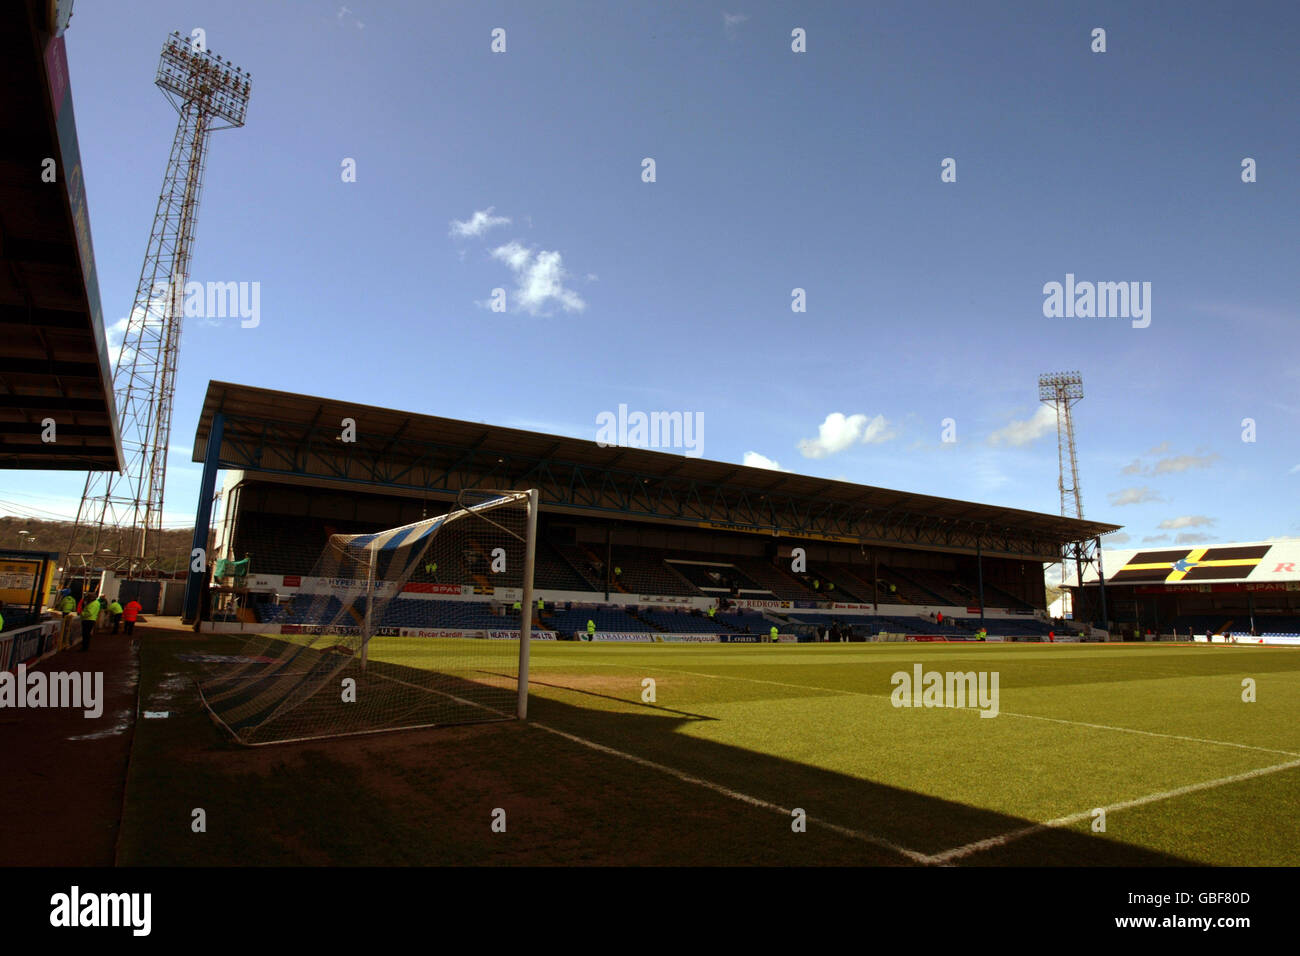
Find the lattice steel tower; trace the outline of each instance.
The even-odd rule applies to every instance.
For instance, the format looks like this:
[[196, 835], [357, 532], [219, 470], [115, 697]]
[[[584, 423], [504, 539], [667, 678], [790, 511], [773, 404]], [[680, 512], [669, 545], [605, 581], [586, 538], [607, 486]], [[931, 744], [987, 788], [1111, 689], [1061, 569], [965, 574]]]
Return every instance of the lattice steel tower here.
[[[1077, 454], [1071, 408], [1083, 398], [1081, 374], [1073, 372], [1041, 374], [1038, 381], [1040, 401], [1055, 408], [1058, 428], [1058, 481], [1061, 515], [1066, 518], [1072, 503], [1075, 518], [1083, 519], [1083, 509], [1078, 472]], [[1076, 546], [1075, 553], [1078, 581], [1082, 581], [1082, 556]], [[1062, 554], [1061, 579], [1065, 580], [1065, 559], [1068, 555]], [[1066, 460], [1067, 455], [1069, 469], [1067, 482]]]
[[[1039, 401], [1054, 407], [1057, 414], [1060, 505], [1062, 517], [1068, 516], [1068, 505], [1072, 502], [1076, 519], [1084, 517], [1078, 475], [1077, 455], [1071, 407], [1083, 398], [1082, 379], [1078, 372], [1039, 375]], [[1069, 479], [1067, 484], [1066, 461], [1067, 454], [1069, 461]]]
[[[126, 465], [124, 473], [89, 473], [68, 552], [69, 570], [98, 566], [131, 576], [158, 563], [171, 416], [185, 296], [210, 132], [243, 126], [252, 77], [203, 48], [203, 43], [172, 33], [163, 48], [155, 82], [180, 114], [138, 285], [114, 372], [114, 386]], [[77, 550], [79, 537], [90, 531], [90, 550]]]

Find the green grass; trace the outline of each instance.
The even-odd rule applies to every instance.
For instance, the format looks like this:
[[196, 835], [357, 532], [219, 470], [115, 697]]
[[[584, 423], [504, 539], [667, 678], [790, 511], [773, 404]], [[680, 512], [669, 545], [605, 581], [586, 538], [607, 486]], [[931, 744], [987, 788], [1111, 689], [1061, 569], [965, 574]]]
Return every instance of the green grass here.
[[[991, 840], [951, 861], [959, 864], [1300, 865], [1300, 650], [1286, 648], [1131, 645], [641, 645], [534, 643], [530, 720], [255, 749], [227, 743], [178, 680], [191, 666], [176, 659], [198, 639], [158, 636], [142, 642], [141, 707], [172, 706], [175, 717], [137, 725], [119, 858], [127, 864], [370, 863], [829, 864], [911, 865], [944, 861], [949, 850]], [[1000, 714], [989, 720], [973, 709], [895, 708], [890, 677], [919, 663], [927, 670], [998, 672]], [[194, 835], [188, 823], [194, 806], [208, 810], [208, 833]], [[1000, 842], [999, 837], [1063, 817], [1071, 821]], [[411, 647], [394, 641], [391, 662], [412, 665]], [[807, 811], [807, 833], [792, 832], [791, 808]], [[1090, 810], [1108, 807], [1105, 832], [1093, 832]], [[202, 649], [230, 653], [239, 645], [207, 637]], [[491, 832], [491, 813], [506, 810], [507, 833]], [[1257, 702], [1242, 702], [1244, 678], [1255, 681]], [[644, 678], [655, 680], [655, 701], [642, 701]], [[150, 703], [161, 688], [171, 688], [169, 705]], [[381, 641], [372, 646], [371, 660], [387, 660]]]

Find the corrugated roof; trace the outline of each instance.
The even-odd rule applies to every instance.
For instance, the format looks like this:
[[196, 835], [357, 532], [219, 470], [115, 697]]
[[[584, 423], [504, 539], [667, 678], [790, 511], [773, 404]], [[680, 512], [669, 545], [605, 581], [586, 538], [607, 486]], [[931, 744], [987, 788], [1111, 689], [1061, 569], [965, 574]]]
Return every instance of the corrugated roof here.
[[[202, 462], [214, 414], [220, 409], [233, 421], [279, 422], [290, 428], [283, 439], [288, 443], [293, 429], [327, 424], [336, 428], [344, 418], [352, 418], [367, 435], [388, 438], [385, 454], [397, 464], [419, 456], [421, 442], [463, 447], [490, 456], [493, 452], [553, 461], [577, 463], [585, 467], [716, 484], [761, 495], [786, 494], [848, 504], [873, 511], [918, 513], [945, 521], [1009, 528], [1064, 540], [1080, 540], [1119, 529], [1117, 525], [782, 472], [637, 448], [599, 446], [595, 441], [546, 434], [216, 381], [210, 383], [193, 444], [193, 461]], [[274, 445], [278, 438], [272, 430], [258, 439]]]

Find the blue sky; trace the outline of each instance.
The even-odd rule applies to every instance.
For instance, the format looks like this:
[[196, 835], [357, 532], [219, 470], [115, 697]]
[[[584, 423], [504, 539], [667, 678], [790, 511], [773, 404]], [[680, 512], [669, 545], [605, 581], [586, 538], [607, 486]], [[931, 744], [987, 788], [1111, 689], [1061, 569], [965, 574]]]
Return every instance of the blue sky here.
[[[1038, 373], [1079, 369], [1087, 396], [1075, 409], [1085, 516], [1124, 525], [1133, 545], [1300, 535], [1300, 411], [1297, 75], [1294, 52], [1300, 14], [1295, 4], [1127, 3], [549, 3], [79, 1], [66, 41], [107, 326], [128, 314], [176, 118], [152, 82], [164, 37], [203, 28], [208, 46], [253, 74], [247, 127], [213, 134], [191, 280], [260, 283], [259, 324], [245, 329], [238, 318], [187, 320], [180, 358], [168, 483], [167, 524], [192, 522], [199, 475], [188, 454], [207, 382], [212, 378], [595, 439], [597, 415], [617, 408], [702, 414], [704, 458], [771, 462], [795, 472], [1049, 512], [1058, 511], [1056, 433], [1036, 402]], [[1076, 281], [1151, 283], [1150, 326], [1136, 329], [1128, 318], [1046, 318], [1044, 283]], [[83, 476], [10, 474], [6, 511], [74, 514]], [[1242, 183], [1242, 158], [1256, 160], [1257, 182]], [[1091, 52], [1093, 28], [1106, 29], [1106, 53]], [[806, 29], [806, 53], [791, 51], [793, 28]], [[487, 308], [494, 288], [504, 289], [507, 312]], [[793, 289], [806, 290], [806, 312], [791, 311]], [[951, 157], [957, 181], [941, 182], [941, 161]], [[505, 29], [506, 52], [490, 51], [496, 27]], [[642, 181], [644, 158], [654, 158], [656, 182]], [[941, 441], [944, 419], [954, 420], [956, 442]], [[343, 182], [344, 160], [356, 160], [356, 182]]]

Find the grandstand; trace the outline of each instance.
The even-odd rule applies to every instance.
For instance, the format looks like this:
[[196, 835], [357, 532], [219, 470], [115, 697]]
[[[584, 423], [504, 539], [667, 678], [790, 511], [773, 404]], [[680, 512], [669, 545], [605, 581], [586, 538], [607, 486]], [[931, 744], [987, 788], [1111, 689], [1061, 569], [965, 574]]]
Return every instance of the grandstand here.
[[[1130, 549], [1103, 552], [1105, 606], [1112, 626], [1127, 638], [1177, 637], [1220, 642], [1230, 634], [1234, 640], [1256, 639], [1265, 643], [1300, 643], [1300, 538], [1274, 541], [1200, 545], [1166, 549]], [[1084, 569], [1082, 589], [1072, 568], [1064, 585], [1073, 593], [1077, 614], [1085, 618], [1096, 613], [1102, 600], [1102, 585], [1094, 565]]]
[[[242, 628], [297, 624], [298, 593], [330, 536], [392, 528], [445, 512], [461, 488], [540, 488], [542, 499], [534, 582], [542, 609], [531, 608], [535, 627], [560, 637], [586, 636], [590, 620], [599, 639], [654, 640], [662, 636], [766, 635], [774, 624], [787, 640], [807, 640], [836, 622], [856, 639], [888, 634], [958, 639], [972, 635], [982, 619], [992, 635], [1036, 639], [1049, 631], [1041, 568], [1069, 542], [1115, 530], [1115, 526], [627, 448], [212, 381], [195, 437], [195, 460], [207, 466], [198, 522], [206, 525], [218, 468], [225, 472], [213, 559], [247, 560], [240, 578], [216, 578], [218, 620]], [[401, 598], [390, 603], [379, 626], [444, 632], [479, 633], [518, 625], [517, 589], [494, 587], [488, 550], [471, 538], [449, 560], [415, 570]], [[357, 423], [357, 441], [345, 444], [332, 424], [348, 417]], [[186, 611], [192, 621], [204, 579], [192, 574]], [[793, 548], [802, 548], [807, 562], [795, 570]]]

